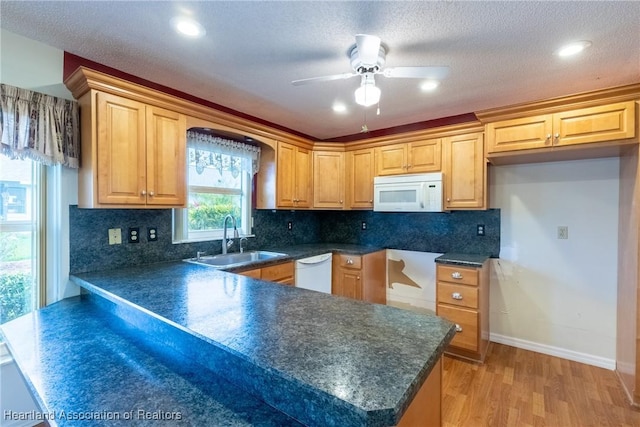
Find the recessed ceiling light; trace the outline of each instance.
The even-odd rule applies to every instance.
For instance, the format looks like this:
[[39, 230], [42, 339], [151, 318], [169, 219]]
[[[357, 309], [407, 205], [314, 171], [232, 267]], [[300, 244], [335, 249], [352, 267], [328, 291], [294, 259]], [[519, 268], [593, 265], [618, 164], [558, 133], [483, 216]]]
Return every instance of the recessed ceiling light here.
[[196, 38], [204, 36], [206, 33], [205, 29], [196, 21], [190, 18], [184, 17], [175, 17], [171, 19], [171, 23], [174, 28], [177, 32], [181, 34], [189, 37]]
[[332, 108], [334, 112], [339, 113], [343, 113], [347, 111], [347, 109], [345, 105], [341, 103], [335, 103]]
[[584, 41], [579, 41], [567, 44], [561, 47], [557, 52], [558, 56], [563, 57], [571, 56], [579, 53], [593, 44], [589, 41], [583, 40]]
[[422, 83], [420, 87], [422, 91], [429, 92], [434, 90], [439, 86], [439, 82], [437, 81], [427, 81], [423, 83]]

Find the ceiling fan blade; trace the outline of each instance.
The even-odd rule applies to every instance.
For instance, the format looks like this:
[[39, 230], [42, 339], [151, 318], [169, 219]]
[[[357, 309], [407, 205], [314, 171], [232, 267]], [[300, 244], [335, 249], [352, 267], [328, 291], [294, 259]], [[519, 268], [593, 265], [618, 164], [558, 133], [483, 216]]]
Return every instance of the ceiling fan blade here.
[[384, 69], [382, 73], [385, 77], [392, 78], [416, 78], [440, 80], [448, 76], [450, 69], [446, 66], [435, 66], [433, 67], [396, 67]]
[[355, 73], [344, 73], [340, 74], [332, 75], [317, 77], [302, 79], [295, 80], [291, 82], [295, 86], [313, 83], [331, 81], [336, 80], [345, 79], [358, 75]]
[[381, 40], [379, 37], [375, 36], [362, 34], [358, 34], [356, 37], [356, 44], [358, 53], [358, 57], [361, 63], [367, 65], [374, 65], [377, 63]]

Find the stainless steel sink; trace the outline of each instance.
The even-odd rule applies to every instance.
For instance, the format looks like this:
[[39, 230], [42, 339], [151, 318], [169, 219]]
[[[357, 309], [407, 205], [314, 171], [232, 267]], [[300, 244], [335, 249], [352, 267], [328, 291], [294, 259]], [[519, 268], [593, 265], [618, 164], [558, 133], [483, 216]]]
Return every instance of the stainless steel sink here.
[[185, 259], [184, 261], [192, 263], [205, 265], [221, 269], [224, 268], [236, 267], [254, 262], [288, 256], [286, 254], [266, 251], [248, 251], [250, 252], [221, 254], [212, 256], [201, 256], [198, 258], [193, 258]]

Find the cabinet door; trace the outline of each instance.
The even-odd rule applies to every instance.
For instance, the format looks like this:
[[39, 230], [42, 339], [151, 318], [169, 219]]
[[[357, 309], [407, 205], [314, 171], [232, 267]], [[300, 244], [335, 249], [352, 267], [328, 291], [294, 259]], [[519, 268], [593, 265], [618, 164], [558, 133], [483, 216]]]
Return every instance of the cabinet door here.
[[171, 111], [147, 106], [147, 141], [146, 145], [147, 169], [146, 200], [148, 205], [184, 206], [186, 202], [186, 174], [185, 170], [186, 156], [186, 120], [184, 115]]
[[296, 181], [295, 176], [296, 147], [290, 144], [279, 142], [277, 149], [276, 195], [278, 207], [294, 207]]
[[375, 154], [376, 158], [376, 176], [393, 175], [402, 174], [406, 173], [407, 159], [407, 144], [395, 144], [393, 145], [389, 145], [384, 147], [376, 148]]
[[441, 139], [435, 139], [418, 142], [412, 142], [409, 147], [407, 171], [410, 173], [435, 172], [441, 170]]
[[344, 269], [340, 268], [338, 272], [338, 279], [335, 287], [334, 288], [333, 294], [355, 299], [360, 300], [362, 299], [362, 291], [360, 271], [358, 270]]
[[373, 149], [367, 149], [347, 152], [349, 184], [348, 186], [349, 198], [349, 207], [355, 209], [359, 208], [372, 209], [373, 205], [373, 189], [374, 167], [374, 153]]
[[552, 115], [541, 115], [529, 117], [503, 121], [487, 124], [486, 128], [487, 142], [487, 153], [494, 153], [548, 147], [552, 145]]
[[313, 206], [316, 208], [323, 208], [344, 209], [344, 198], [345, 186], [344, 177], [345, 173], [344, 158], [344, 152], [313, 151], [313, 195], [314, 201]]
[[554, 138], [557, 134], [557, 139], [553, 138], [556, 146], [612, 141], [631, 138], [635, 136], [634, 120], [635, 116], [635, 101], [624, 102], [558, 113], [553, 115]]
[[443, 145], [445, 209], [486, 209], [486, 165], [483, 148], [483, 137], [481, 133], [450, 137], [443, 140]]
[[311, 207], [312, 201], [312, 155], [311, 151], [303, 148], [295, 147], [295, 205], [293, 206], [307, 208]]
[[102, 204], [135, 204], [144, 205], [146, 201], [145, 193], [146, 191], [145, 104], [108, 94], [102, 93], [97, 93], [97, 171], [98, 202]]

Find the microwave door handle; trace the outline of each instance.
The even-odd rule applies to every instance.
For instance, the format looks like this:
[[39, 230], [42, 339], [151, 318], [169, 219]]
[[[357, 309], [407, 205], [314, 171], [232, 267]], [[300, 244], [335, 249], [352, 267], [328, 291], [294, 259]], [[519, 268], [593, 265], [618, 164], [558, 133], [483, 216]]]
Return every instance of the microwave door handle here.
[[423, 209], [425, 208], [425, 199], [424, 201], [425, 195], [425, 183], [421, 183], [420, 186], [420, 191], [419, 200], [420, 208]]

